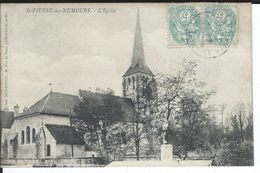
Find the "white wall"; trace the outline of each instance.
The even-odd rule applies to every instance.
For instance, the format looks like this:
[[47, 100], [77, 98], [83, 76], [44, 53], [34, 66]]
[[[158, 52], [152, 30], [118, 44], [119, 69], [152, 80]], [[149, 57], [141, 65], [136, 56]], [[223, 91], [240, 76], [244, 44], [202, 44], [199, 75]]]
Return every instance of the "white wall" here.
[[44, 148], [45, 146], [44, 151], [44, 157], [47, 157], [47, 150], [47, 145], [50, 145], [51, 147], [51, 151], [50, 156], [48, 156], [50, 158], [55, 158], [57, 157], [57, 153], [56, 149], [57, 145], [56, 146], [56, 141], [51, 134], [48, 129], [44, 126], [44, 130], [46, 137], [46, 142]]
[[2, 135], [1, 139], [1, 143], [2, 145], [4, 141], [6, 137], [6, 136], [9, 132], [10, 129], [4, 128], [2, 128]]
[[[58, 157], [70, 157], [72, 152], [71, 151], [71, 145], [65, 144], [57, 144], [56, 150], [57, 156]], [[84, 145], [73, 145], [73, 153], [75, 158], [81, 157], [85, 157], [86, 156], [85, 147]]]
[[[44, 115], [34, 115], [36, 116], [24, 117], [20, 117], [16, 118], [11, 128], [8, 133], [10, 134], [14, 134], [18, 133], [18, 158], [36, 158], [36, 148], [35, 143], [32, 143], [32, 129], [35, 128], [36, 132], [36, 134], [38, 134], [41, 128], [44, 127], [46, 134], [46, 145], [50, 144], [52, 149], [56, 146], [55, 141], [52, 137], [48, 130], [46, 129], [45, 124], [54, 124], [65, 125], [69, 125], [69, 118], [67, 117], [56, 116]], [[30, 128], [30, 143], [26, 143], [26, 127], [29, 126]], [[21, 134], [22, 130], [24, 130], [25, 136], [25, 143], [21, 145]], [[12, 150], [9, 137], [8, 140], [8, 153], [10, 153], [8, 157], [10, 157], [12, 152], [11, 150]], [[52, 156], [56, 156], [55, 150], [51, 150], [51, 154]]]

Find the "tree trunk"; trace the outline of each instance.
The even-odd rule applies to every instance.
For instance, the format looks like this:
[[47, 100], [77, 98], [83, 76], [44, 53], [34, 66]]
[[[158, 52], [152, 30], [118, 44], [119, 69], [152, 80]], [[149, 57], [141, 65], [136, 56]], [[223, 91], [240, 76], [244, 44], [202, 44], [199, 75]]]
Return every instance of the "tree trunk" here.
[[135, 142], [136, 146], [136, 158], [138, 162], [140, 158], [140, 152], [139, 145], [140, 147], [139, 139], [136, 139], [136, 144]]
[[184, 160], [186, 160], [188, 151], [187, 150], [186, 148], [185, 150], [185, 155], [183, 159]]
[[136, 123], [136, 133], [135, 140], [136, 152], [136, 156], [137, 160], [139, 160], [140, 154], [140, 148], [139, 150], [140, 144], [140, 138], [139, 134], [140, 136], [139, 131], [139, 121], [138, 123], [139, 119]]
[[141, 160], [140, 159], [139, 147], [138, 145], [138, 150], [136, 151], [137, 161]]

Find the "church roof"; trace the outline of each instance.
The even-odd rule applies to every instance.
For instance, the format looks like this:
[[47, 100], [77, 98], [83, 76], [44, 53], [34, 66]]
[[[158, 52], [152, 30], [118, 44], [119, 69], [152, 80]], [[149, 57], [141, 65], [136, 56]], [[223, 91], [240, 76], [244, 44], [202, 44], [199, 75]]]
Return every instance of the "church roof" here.
[[71, 126], [61, 125], [47, 124], [45, 125], [53, 137], [56, 141], [57, 144], [70, 144], [79, 145], [83, 145], [85, 144], [84, 140], [80, 137], [79, 133], [76, 131], [74, 127]]
[[135, 112], [134, 105], [133, 101], [129, 98], [126, 98], [113, 95], [105, 94], [96, 93], [92, 92], [85, 92], [86, 95], [85, 96], [90, 100], [94, 100], [94, 99], [99, 101], [102, 102], [104, 98], [106, 98], [117, 103], [119, 105], [121, 105], [121, 111], [123, 112], [122, 121], [132, 121], [132, 119], [134, 116]]
[[145, 63], [145, 58], [143, 44], [141, 28], [139, 12], [139, 10], [138, 9], [136, 24], [135, 33], [133, 50], [132, 55], [132, 60], [131, 65], [124, 75], [122, 76], [127, 76], [138, 72], [148, 74], [154, 76], [150, 69], [149, 68]]
[[[27, 110], [24, 112], [20, 114], [20, 116], [24, 116], [36, 114], [44, 114], [51, 115], [64, 116], [68, 116], [71, 114], [75, 114], [73, 110], [74, 106], [80, 102], [79, 96], [67, 94], [55, 92], [50, 92], [44, 97], [33, 105]], [[97, 98], [101, 100], [105, 97], [109, 97], [109, 99], [115, 99], [120, 106], [121, 104], [121, 108], [124, 114], [123, 115], [123, 121], [131, 121], [131, 117], [135, 114], [134, 105], [131, 99], [112, 95], [101, 94], [97, 93], [90, 92], [86, 92], [88, 99], [91, 100], [95, 98]]]
[[142, 63], [137, 63], [137, 64], [133, 66], [131, 65], [128, 69], [123, 76], [127, 76], [137, 73], [142, 73], [154, 76], [154, 75], [146, 64]]
[[7, 129], [11, 128], [12, 125], [14, 121], [14, 112], [10, 111], [2, 111], [1, 109], [1, 117], [0, 115], [1, 123], [1, 128], [9, 128]]
[[59, 115], [64, 116], [68, 116], [69, 114], [73, 114], [73, 106], [79, 102], [79, 100], [78, 96], [74, 95], [67, 94], [55, 92], [50, 91], [45, 97], [44, 97], [33, 105], [27, 110], [20, 114], [20, 116], [22, 116], [34, 114], [38, 113], [45, 114]]

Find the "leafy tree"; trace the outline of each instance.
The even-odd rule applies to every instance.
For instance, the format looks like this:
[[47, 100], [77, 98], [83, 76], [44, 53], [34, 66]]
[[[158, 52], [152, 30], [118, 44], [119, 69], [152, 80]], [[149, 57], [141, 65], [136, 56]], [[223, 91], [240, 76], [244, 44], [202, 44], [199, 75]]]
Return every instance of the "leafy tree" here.
[[[105, 154], [107, 159], [109, 159], [107, 137], [110, 129], [113, 124], [121, 119], [123, 114], [121, 110], [121, 106], [112, 94], [111, 90], [109, 90], [108, 94], [105, 94], [99, 90], [103, 94], [97, 93], [92, 93], [83, 90], [79, 90], [79, 95], [80, 101], [76, 106], [75, 104], [74, 110], [76, 114], [73, 118], [80, 122], [84, 122], [86, 128], [92, 132], [94, 132], [100, 155], [103, 156], [105, 152]], [[93, 137], [93, 134], [90, 136]]]
[[181, 100], [180, 112], [179, 114], [175, 116], [175, 122], [170, 124], [173, 125], [169, 131], [171, 133], [168, 133], [168, 137], [173, 145], [175, 150], [175, 154], [185, 160], [187, 158], [189, 150], [190, 151], [192, 151], [200, 147], [202, 147], [205, 142], [204, 138], [205, 136], [205, 130], [207, 127], [207, 121], [209, 121], [208, 115], [201, 107], [201, 103], [198, 102], [193, 99], [195, 98], [186, 97]]
[[246, 108], [245, 104], [236, 104], [232, 112], [230, 114], [230, 123], [228, 124], [230, 128], [230, 129], [227, 133], [227, 138], [230, 140], [238, 141], [240, 143], [244, 142], [245, 138], [246, 127], [247, 125], [249, 129], [251, 125], [251, 124], [249, 116], [248, 118], [249, 122], [247, 124], [246, 120], [247, 121], [248, 112], [246, 109]]
[[253, 141], [253, 114], [250, 110], [249, 113], [249, 114], [247, 118], [247, 125], [244, 130], [245, 132], [244, 131], [245, 137], [246, 140], [250, 140]]
[[225, 130], [221, 122], [221, 125], [219, 125], [217, 121], [213, 118], [211, 117], [207, 123], [204, 129], [204, 135], [201, 136], [204, 136], [203, 141], [203, 147], [202, 145], [203, 150], [202, 153], [207, 153], [209, 159], [214, 159], [221, 148], [225, 138]]
[[254, 166], [253, 141], [244, 141], [243, 143], [239, 143], [238, 141], [231, 140], [233, 141], [230, 141], [224, 145], [223, 145], [215, 159], [214, 158], [213, 163], [214, 165], [223, 166]]
[[251, 110], [247, 108], [246, 108], [245, 104], [239, 104], [235, 106], [233, 111], [231, 112], [231, 116], [225, 132], [225, 136], [223, 144], [220, 149], [213, 161], [213, 164], [221, 166], [251, 166], [254, 164], [253, 143], [253, 115]]
[[133, 141], [133, 135], [131, 129], [132, 129], [132, 125], [124, 122], [125, 123], [115, 123], [110, 129], [107, 136], [108, 151], [110, 156], [111, 160], [123, 160], [127, 153], [131, 152], [134, 148]]

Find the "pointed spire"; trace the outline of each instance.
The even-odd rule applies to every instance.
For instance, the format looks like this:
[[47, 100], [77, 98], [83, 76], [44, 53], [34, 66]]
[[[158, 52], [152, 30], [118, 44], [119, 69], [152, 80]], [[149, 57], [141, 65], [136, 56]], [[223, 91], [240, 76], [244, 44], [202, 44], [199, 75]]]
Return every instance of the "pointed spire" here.
[[143, 44], [141, 28], [140, 18], [139, 13], [139, 8], [137, 11], [137, 17], [136, 24], [134, 41], [134, 45], [132, 55], [132, 61], [131, 65], [128, 69], [123, 76], [127, 76], [138, 73], [143, 73], [149, 75], [154, 76], [150, 69], [149, 68], [145, 63], [145, 58]]
[[132, 62], [131, 66], [134, 66], [139, 63], [143, 64], [145, 61], [144, 52], [142, 36], [140, 20], [139, 11], [139, 7], [137, 10], [137, 15], [136, 26], [135, 31], [134, 44], [132, 55]]

